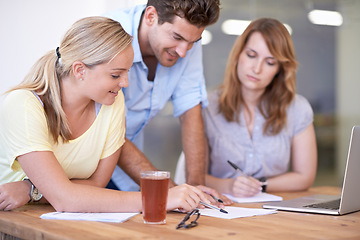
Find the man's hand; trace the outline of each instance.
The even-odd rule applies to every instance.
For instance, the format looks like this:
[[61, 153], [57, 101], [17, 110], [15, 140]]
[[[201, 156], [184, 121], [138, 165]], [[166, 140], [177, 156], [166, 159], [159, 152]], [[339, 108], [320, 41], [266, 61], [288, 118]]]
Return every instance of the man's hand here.
[[0, 185], [0, 210], [4, 211], [8, 211], [22, 206], [28, 203], [30, 199], [30, 195], [29, 195], [31, 188], [31, 184], [27, 181], [18, 181], [16, 182], [6, 183], [2, 185]]

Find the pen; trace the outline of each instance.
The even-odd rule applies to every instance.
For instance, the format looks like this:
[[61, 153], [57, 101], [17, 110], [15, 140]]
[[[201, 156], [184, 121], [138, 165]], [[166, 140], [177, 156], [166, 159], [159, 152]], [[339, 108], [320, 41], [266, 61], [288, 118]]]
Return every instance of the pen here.
[[239, 171], [243, 176], [248, 177], [248, 175], [247, 175], [235, 164], [229, 160], [226, 161], [234, 168], [234, 169]]
[[223, 200], [216, 197], [210, 194], [211, 197], [215, 200], [221, 203], [223, 203]]
[[200, 205], [201, 204], [207, 207], [213, 209], [221, 211], [220, 212], [228, 214], [229, 213], [225, 210], [209, 204], [203, 203], [205, 202], [200, 201]]
[[[234, 163], [229, 160], [226, 161], [234, 168], [234, 169], [238, 171], [244, 176], [248, 178], [248, 175], [247, 175]], [[263, 186], [267, 184], [266, 180], [265, 182], [261, 181], [261, 185]]]

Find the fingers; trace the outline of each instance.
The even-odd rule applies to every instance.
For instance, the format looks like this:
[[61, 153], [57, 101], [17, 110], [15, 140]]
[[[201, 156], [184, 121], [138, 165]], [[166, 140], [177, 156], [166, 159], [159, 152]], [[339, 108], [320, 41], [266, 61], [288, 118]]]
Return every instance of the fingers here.
[[229, 199], [229, 198], [224, 195], [220, 195], [219, 199], [220, 198], [223, 202], [224, 207], [225, 206], [228, 206], [233, 204], [233, 201]]
[[178, 208], [178, 209], [182, 209], [186, 211], [190, 211], [195, 208], [199, 206], [200, 201], [210, 204], [210, 202], [207, 198], [206, 194], [199, 189], [195, 187], [186, 184], [182, 184], [184, 185], [177, 186], [170, 189], [169, 190], [168, 202], [167, 207], [168, 210], [172, 210]]
[[239, 197], [248, 197], [253, 196], [257, 194], [262, 191], [261, 182], [256, 179], [252, 177], [246, 177], [240, 176], [235, 179], [232, 189], [233, 193], [234, 196]]
[[198, 185], [197, 188], [198, 188], [207, 194], [207, 198], [211, 203], [212, 204], [222, 208], [225, 206], [223, 205], [230, 205], [233, 203], [230, 199], [223, 195], [222, 195], [214, 189], [202, 185]]
[[[218, 205], [220, 204], [214, 197], [218, 197], [219, 195], [214, 189], [201, 185], [199, 185], [195, 187], [203, 193], [205, 193], [204, 195], [207, 201], [206, 203], [214, 205]], [[213, 197], [211, 196], [215, 196]]]
[[[14, 207], [12, 207], [11, 202], [10, 204], [7, 200], [6, 202], [6, 199], [1, 198], [0, 201], [0, 211], [8, 211], [14, 209]], [[0, 196], [2, 197], [1, 194]]]
[[29, 192], [28, 187], [29, 187], [27, 183], [23, 181], [19, 181], [17, 182], [6, 183], [1, 185], [0, 186], [0, 210], [6, 211], [14, 209], [22, 206], [26, 204], [29, 200]]

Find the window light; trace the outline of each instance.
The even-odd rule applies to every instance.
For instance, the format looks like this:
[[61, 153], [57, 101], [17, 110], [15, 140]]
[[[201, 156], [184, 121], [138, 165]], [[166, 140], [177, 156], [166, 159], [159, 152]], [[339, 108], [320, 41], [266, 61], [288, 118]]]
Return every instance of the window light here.
[[[222, 30], [225, 34], [232, 35], [241, 35], [250, 23], [252, 21], [242, 20], [238, 20], [230, 19], [225, 21], [224, 21], [222, 25]], [[289, 24], [284, 24], [290, 35], [292, 34], [292, 29]]]
[[341, 26], [343, 22], [343, 18], [341, 14], [340, 13], [335, 11], [319, 10], [313, 10], [308, 13], [308, 17], [311, 23], [318, 25], [338, 26]]

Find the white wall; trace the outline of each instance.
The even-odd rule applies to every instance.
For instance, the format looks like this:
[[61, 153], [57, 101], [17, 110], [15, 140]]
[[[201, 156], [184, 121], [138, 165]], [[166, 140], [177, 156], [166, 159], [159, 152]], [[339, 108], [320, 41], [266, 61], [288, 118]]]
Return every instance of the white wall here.
[[75, 21], [83, 17], [98, 15], [102, 15], [104, 12], [119, 8], [132, 6], [144, 2], [136, 0], [64, 0], [60, 1], [38, 0], [25, 1], [23, 0], [13, 0], [9, 1], [1, 0], [0, 3], [0, 94], [22, 81], [24, 77], [35, 62], [38, 59], [48, 51], [56, 48], [60, 43], [62, 36]]
[[360, 1], [356, 0], [350, 0], [346, 1], [341, 1], [340, 8], [341, 12], [346, 13], [343, 26], [339, 29], [337, 37], [337, 80], [336, 84], [337, 104], [337, 121], [338, 125], [337, 152], [337, 165], [336, 167], [339, 180], [342, 181], [343, 177], [350, 138], [351, 129], [353, 125], [360, 125], [360, 71], [360, 63], [359, 59], [360, 53], [360, 49], [359, 45], [360, 41], [360, 24], [359, 17]]

